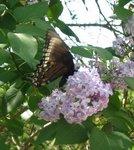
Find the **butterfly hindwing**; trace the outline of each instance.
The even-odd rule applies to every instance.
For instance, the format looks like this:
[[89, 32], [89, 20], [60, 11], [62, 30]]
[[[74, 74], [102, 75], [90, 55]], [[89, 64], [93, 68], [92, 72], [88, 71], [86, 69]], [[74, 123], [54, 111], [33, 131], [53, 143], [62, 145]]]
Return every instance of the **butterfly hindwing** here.
[[55, 31], [48, 31], [47, 35], [46, 33], [46, 38], [45, 45], [43, 50], [43, 54], [42, 59], [40, 62], [41, 63], [37, 65], [37, 69], [34, 75], [33, 80], [33, 84], [36, 86], [40, 86], [45, 83], [50, 82], [61, 76], [65, 76], [66, 77], [73, 74], [74, 70], [74, 67], [73, 58], [70, 52], [69, 53], [69, 48], [65, 43], [59, 36]]

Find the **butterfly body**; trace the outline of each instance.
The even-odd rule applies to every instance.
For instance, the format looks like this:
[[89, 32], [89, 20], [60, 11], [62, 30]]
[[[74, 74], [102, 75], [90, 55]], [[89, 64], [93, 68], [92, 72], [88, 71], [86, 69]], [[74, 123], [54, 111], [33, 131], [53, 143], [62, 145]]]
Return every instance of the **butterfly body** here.
[[40, 64], [37, 65], [37, 69], [34, 75], [33, 80], [33, 84], [36, 86], [40, 86], [48, 82], [50, 82], [61, 76], [62, 76], [61, 83], [60, 81], [60, 86], [62, 86], [66, 80], [69, 75], [73, 75], [74, 71], [74, 68], [73, 57], [69, 51], [69, 48], [65, 43], [59, 36], [55, 31], [48, 31], [47, 35], [46, 33], [46, 38], [45, 47], [44, 45], [42, 60], [41, 58]]

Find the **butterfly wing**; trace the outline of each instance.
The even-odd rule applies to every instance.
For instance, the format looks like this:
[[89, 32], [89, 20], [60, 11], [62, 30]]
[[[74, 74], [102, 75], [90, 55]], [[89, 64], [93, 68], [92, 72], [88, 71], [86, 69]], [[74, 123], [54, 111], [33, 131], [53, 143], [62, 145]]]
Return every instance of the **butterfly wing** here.
[[[63, 78], [67, 78], [68, 76], [73, 74], [74, 72], [74, 67], [73, 58], [70, 52], [69, 53], [69, 48], [59, 36], [56, 32], [52, 31], [48, 31], [48, 32], [46, 35], [46, 39], [45, 46], [43, 50], [43, 56], [41, 61], [39, 65], [38, 63], [37, 69], [35, 73], [33, 78], [33, 82], [35, 86], [40, 86], [45, 83], [50, 82], [61, 76], [63, 76]], [[63, 84], [62, 82], [61, 85]], [[63, 79], [62, 80], [63, 82]]]

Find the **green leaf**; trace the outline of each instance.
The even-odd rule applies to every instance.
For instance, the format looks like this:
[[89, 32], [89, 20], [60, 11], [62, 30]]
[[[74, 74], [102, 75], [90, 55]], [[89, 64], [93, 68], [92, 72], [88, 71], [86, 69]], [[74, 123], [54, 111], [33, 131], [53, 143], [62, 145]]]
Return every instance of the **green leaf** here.
[[11, 58], [10, 54], [6, 51], [2, 49], [0, 49], [0, 65], [2, 65], [4, 63], [10, 63], [11, 62]]
[[[30, 21], [30, 20], [38, 18], [42, 18], [47, 12], [48, 5], [47, 2], [40, 2], [32, 5], [30, 5], [23, 7], [19, 7], [14, 10], [14, 16], [16, 17], [17, 21], [22, 22], [26, 21]], [[22, 14], [23, 11], [23, 16]]]
[[127, 21], [129, 17], [133, 15], [133, 12], [129, 10], [119, 6], [115, 6], [114, 9], [114, 11], [118, 18], [122, 20], [123, 21]]
[[15, 86], [15, 84], [13, 84], [13, 86], [12, 84], [6, 92], [5, 94], [5, 98], [8, 102], [9, 101], [14, 97], [15, 97], [17, 92], [18, 92], [18, 90]]
[[114, 56], [118, 56], [115, 54], [115, 51], [113, 47], [108, 47], [104, 49], [108, 51]]
[[113, 127], [115, 131], [123, 132], [123, 133], [127, 134], [131, 131], [127, 121], [123, 118], [119, 117], [112, 117], [108, 120], [111, 122], [112, 126], [112, 129]]
[[36, 39], [32, 36], [27, 34], [17, 33], [8, 33], [8, 35], [9, 41], [14, 53], [19, 56], [24, 60], [33, 68], [36, 66], [37, 62], [34, 58], [37, 52], [37, 43]]
[[13, 15], [8, 12], [7, 12], [3, 15], [5, 16], [0, 17], [0, 28], [5, 29], [7, 32], [7, 30], [11, 31], [15, 29], [16, 23], [16, 22], [15, 18], [12, 16]]
[[36, 141], [35, 139], [35, 144], [37, 145], [42, 143], [46, 141], [46, 140], [50, 140], [54, 139], [56, 132], [56, 124], [54, 123], [52, 124], [51, 124], [40, 130], [42, 131], [39, 132], [39, 136], [38, 134]]
[[19, 24], [16, 28], [16, 30], [14, 30], [18, 33], [23, 33], [35, 36], [39, 36], [44, 37], [45, 33], [45, 29], [43, 30], [31, 24]]
[[61, 14], [63, 10], [63, 8], [62, 4], [60, 0], [54, 0], [56, 1], [51, 0], [49, 4], [48, 14], [47, 14], [49, 18], [55, 19], [59, 19], [58, 18]]
[[11, 7], [13, 7], [20, 1], [18, 0], [9, 0], [8, 3], [9, 3]]
[[7, 70], [6, 70], [2, 68], [0, 68], [0, 81], [5, 82], [3, 83], [9, 82], [13, 82], [17, 77], [18, 79], [18, 75], [15, 71]]
[[131, 1], [132, 0], [119, 0], [119, 6], [122, 7]]
[[127, 150], [132, 148], [133, 144], [131, 140], [124, 134], [119, 132], [114, 132], [106, 134], [106, 133], [96, 128], [95, 127], [91, 133], [90, 139], [91, 143], [91, 149], [94, 150], [114, 150], [112, 149], [117, 150]]
[[14, 135], [21, 136], [23, 133], [23, 126], [24, 126], [22, 122], [16, 119], [14, 119], [10, 120], [12, 119], [8, 120], [10, 119], [6, 120], [5, 124], [9, 131], [13, 133]]
[[108, 137], [110, 140], [111, 145], [112, 149], [113, 150], [113, 149], [116, 150], [131, 150], [134, 145], [134, 144], [131, 139], [124, 134], [125, 133], [117, 132], [112, 132], [112, 134], [109, 134]]
[[44, 34], [47, 30], [48, 32], [48, 30], [51, 26], [50, 27], [50, 23], [40, 19], [36, 19], [32, 20], [34, 21], [36, 27], [44, 31]]
[[24, 97], [21, 91], [17, 91], [16, 95], [10, 100], [11, 101], [7, 103], [7, 110], [8, 112], [15, 111], [16, 111], [19, 106], [21, 106], [22, 103], [24, 99]]
[[36, 116], [32, 115], [32, 116], [29, 121], [31, 123], [38, 126], [43, 127], [47, 122], [45, 120], [41, 119], [38, 118], [40, 117]]
[[88, 137], [87, 136], [87, 131], [83, 125], [75, 124], [70, 124], [64, 121], [65, 120], [61, 120], [57, 123], [56, 136], [56, 144], [77, 144], [83, 142], [85, 142], [86, 141]]
[[1, 28], [0, 30], [0, 43], [7, 43], [7, 38], [5, 33]]
[[48, 84], [47, 86], [50, 92], [51, 91], [52, 92], [54, 90], [58, 88], [59, 88], [59, 82], [60, 82], [62, 77], [60, 77], [56, 79]]
[[130, 89], [131, 88], [133, 91], [134, 89], [134, 77], [125, 77], [124, 79]]
[[75, 38], [79, 43], [79, 39], [75, 33], [62, 21], [60, 20], [56, 20], [55, 22], [55, 26], [56, 26], [64, 33], [69, 36], [71, 36], [75, 37]]
[[3, 150], [9, 150], [9, 145], [6, 144], [6, 140], [7, 139], [3, 138], [2, 134], [0, 137], [0, 148]]
[[105, 61], [107, 60], [111, 60], [113, 57], [113, 55], [106, 49], [100, 47], [96, 47], [92, 46], [89, 45], [88, 48], [89, 50], [93, 50], [94, 52], [98, 54], [99, 57]]
[[0, 97], [0, 117], [5, 117], [7, 114], [7, 102], [4, 98], [3, 96], [1, 99]]
[[111, 122], [115, 130], [122, 131], [120, 132], [129, 133], [132, 129], [133, 131], [134, 125], [134, 120], [130, 117], [132, 116], [130, 116], [125, 112], [121, 110], [118, 111], [115, 109], [112, 110], [111, 107], [109, 110], [109, 106], [104, 112], [103, 110], [103, 115], [107, 118], [109, 122]]
[[122, 105], [122, 104], [119, 98], [119, 93], [117, 92], [113, 92], [115, 93], [111, 96], [110, 96], [109, 100], [109, 104], [108, 105], [109, 109], [115, 110], [113, 109], [117, 110], [120, 110]]
[[30, 108], [30, 110], [35, 111], [33, 110], [37, 110], [38, 106], [38, 104], [41, 100], [42, 96], [40, 95], [32, 95], [29, 97], [28, 104]]
[[77, 54], [83, 57], [90, 58], [92, 57], [93, 53], [93, 51], [88, 49], [85, 45], [85, 47], [83, 46], [74, 46], [71, 48], [71, 52], [75, 54]]
[[5, 95], [5, 99], [7, 102], [7, 108], [8, 112], [16, 110], [16, 108], [20, 106], [21, 105], [24, 98], [23, 94], [22, 93], [19, 88], [21, 87], [18, 87], [17, 89], [17, 81], [15, 84], [11, 85], [9, 89], [7, 91]]
[[112, 147], [111, 146], [108, 138], [104, 132], [96, 128], [94, 128], [91, 133], [90, 138], [91, 146], [91, 150], [112, 150]]

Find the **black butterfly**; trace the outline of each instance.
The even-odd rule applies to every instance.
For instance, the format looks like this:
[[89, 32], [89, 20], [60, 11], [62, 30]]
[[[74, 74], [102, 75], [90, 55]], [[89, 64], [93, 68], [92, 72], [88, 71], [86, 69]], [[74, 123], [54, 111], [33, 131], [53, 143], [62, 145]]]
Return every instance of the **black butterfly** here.
[[44, 45], [42, 60], [41, 59], [40, 64], [37, 65], [37, 69], [33, 77], [33, 84], [36, 86], [40, 86], [44, 84], [52, 81], [56, 79], [61, 76], [62, 76], [62, 78], [59, 84], [59, 86], [63, 86], [63, 85], [66, 81], [68, 76], [71, 75], [73, 75], [74, 71], [74, 68], [73, 57], [69, 51], [69, 48], [56, 32], [54, 31], [49, 30], [46, 35], [46, 39], [45, 46]]

